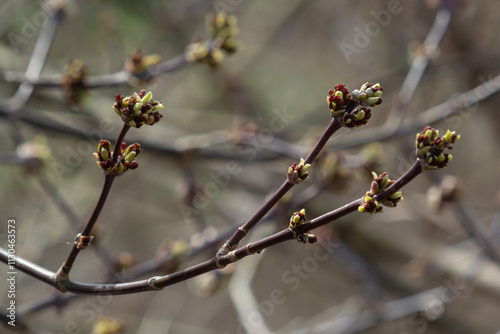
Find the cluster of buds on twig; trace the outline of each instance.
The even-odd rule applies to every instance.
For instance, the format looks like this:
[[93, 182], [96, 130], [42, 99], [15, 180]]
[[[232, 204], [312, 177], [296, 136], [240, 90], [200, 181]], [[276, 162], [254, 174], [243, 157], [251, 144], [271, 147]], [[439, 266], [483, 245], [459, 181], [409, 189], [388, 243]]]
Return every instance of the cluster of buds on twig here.
[[[334, 89], [329, 91], [329, 95], [327, 97], [327, 103], [333, 117], [337, 117], [341, 119], [344, 126], [349, 128], [356, 127], [366, 124], [371, 117], [371, 109], [365, 107], [369, 106], [374, 107], [382, 103], [381, 97], [383, 93], [383, 88], [378, 84], [365, 83], [360, 89], [356, 89], [350, 95], [348, 88], [343, 84], [338, 84]], [[359, 106], [364, 106], [361, 108], [356, 108]], [[351, 104], [351, 108], [347, 107]]]
[[158, 111], [163, 108], [161, 101], [152, 100], [152, 93], [150, 92], [146, 93], [143, 89], [139, 93], [135, 93], [131, 96], [123, 97], [118, 94], [115, 97], [115, 104], [113, 105], [113, 109], [122, 119], [125, 123], [133, 127], [140, 128], [143, 124], [154, 125], [164, 116]]
[[312, 165], [308, 164], [305, 164], [305, 161], [302, 157], [299, 163], [300, 164], [293, 163], [288, 169], [287, 177], [289, 182], [293, 184], [297, 184], [307, 179], [309, 175], [307, 171], [307, 169]]
[[451, 145], [455, 143], [460, 139], [460, 135], [457, 135], [455, 131], [447, 130], [445, 136], [439, 137], [439, 131], [427, 125], [422, 132], [417, 134], [416, 139], [416, 150], [417, 158], [422, 162], [424, 169], [437, 169], [446, 167], [447, 163], [452, 160], [453, 156], [448, 153], [444, 153], [444, 149], [452, 149]]
[[206, 20], [207, 30], [211, 37], [211, 40], [193, 43], [188, 46], [186, 52], [186, 59], [191, 62], [198, 62], [207, 64], [212, 67], [216, 67], [221, 62], [224, 57], [224, 53], [230, 54], [236, 51], [239, 44], [235, 37], [238, 33], [237, 22], [237, 18], [224, 12], [220, 12], [215, 15], [207, 15]]
[[317, 237], [309, 231], [298, 235], [295, 233], [295, 229], [306, 221], [305, 210], [306, 209], [303, 209], [298, 212], [294, 212], [290, 219], [289, 228], [293, 233], [294, 231], [294, 236], [297, 240], [298, 242], [306, 244], [306, 243], [310, 243], [311, 244], [317, 242]]
[[84, 83], [85, 78], [88, 74], [87, 66], [81, 61], [75, 60], [65, 65], [61, 79], [61, 84], [65, 91], [66, 95], [68, 99], [71, 103], [79, 103], [86, 91]]
[[145, 71], [150, 67], [157, 64], [161, 61], [161, 57], [157, 54], [153, 54], [149, 55], [139, 50], [137, 50], [128, 57], [125, 62], [125, 69], [129, 72], [133, 74], [139, 74]]
[[358, 213], [367, 212], [371, 214], [377, 213], [382, 211], [382, 205], [389, 207], [394, 207], [403, 199], [401, 191], [398, 191], [387, 197], [380, 200], [375, 199], [375, 195], [383, 191], [388, 187], [396, 181], [394, 181], [389, 179], [388, 174], [384, 172], [378, 176], [375, 172], [372, 172], [373, 180], [371, 184], [371, 188], [363, 197], [363, 202], [358, 208]]
[[333, 115], [337, 115], [345, 111], [345, 109], [351, 100], [351, 96], [347, 87], [343, 84], [337, 84], [333, 90], [329, 90], [327, 99], [327, 103]]
[[106, 140], [101, 140], [100, 139], [97, 152], [93, 154], [96, 158], [98, 167], [107, 175], [114, 175], [118, 176], [129, 170], [137, 169], [138, 164], [135, 160], [136, 156], [142, 151], [141, 147], [137, 142], [129, 146], [125, 143], [121, 143], [120, 151], [120, 155], [116, 162], [114, 159], [110, 142]]

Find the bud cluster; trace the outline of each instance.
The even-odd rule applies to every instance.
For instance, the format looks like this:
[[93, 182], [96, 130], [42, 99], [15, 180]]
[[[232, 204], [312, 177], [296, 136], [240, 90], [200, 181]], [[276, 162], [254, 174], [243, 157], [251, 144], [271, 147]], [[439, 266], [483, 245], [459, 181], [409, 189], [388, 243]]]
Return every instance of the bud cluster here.
[[293, 163], [288, 169], [287, 177], [289, 182], [293, 184], [297, 184], [301, 182], [306, 180], [309, 176], [307, 170], [311, 165], [309, 164], [305, 164], [305, 161], [302, 157], [299, 163], [300, 164]]
[[111, 144], [108, 140], [99, 140], [98, 151], [94, 155], [97, 160], [96, 162], [99, 168], [107, 175], [114, 175], [118, 176], [129, 170], [137, 169], [138, 165], [134, 158], [142, 151], [141, 147], [137, 142], [127, 147], [127, 144], [123, 142], [120, 149], [120, 155], [116, 163], [113, 156]]
[[416, 135], [416, 150], [417, 158], [422, 161], [425, 169], [437, 169], [446, 167], [447, 163], [452, 160], [453, 156], [450, 154], [444, 152], [445, 148], [452, 149], [451, 145], [455, 143], [460, 139], [460, 135], [457, 135], [455, 131], [447, 130], [445, 136], [439, 137], [439, 131], [427, 125], [422, 132]]
[[237, 20], [235, 16], [226, 14], [225, 12], [220, 12], [215, 15], [209, 14], [206, 18], [206, 24], [207, 30], [211, 37], [214, 39], [217, 46], [224, 51], [228, 53], [233, 53], [236, 51], [238, 44], [235, 37], [238, 33]]
[[[360, 89], [356, 89], [350, 95], [348, 88], [343, 84], [339, 84], [332, 90], [330, 90], [327, 99], [327, 103], [333, 117], [339, 117], [342, 121], [343, 125], [350, 128], [357, 127], [366, 124], [371, 117], [371, 109], [364, 107], [369, 106], [373, 107], [382, 103], [381, 97], [383, 93], [383, 88], [378, 84], [365, 83]], [[352, 108], [347, 108], [348, 104], [352, 106]], [[359, 105], [364, 106], [358, 110]]]
[[186, 59], [191, 62], [198, 62], [207, 64], [212, 67], [216, 67], [224, 58], [224, 53], [230, 54], [235, 52], [237, 50], [238, 44], [235, 36], [238, 34], [237, 21], [236, 17], [223, 12], [220, 12], [215, 15], [207, 15], [206, 22], [207, 26], [207, 30], [211, 37], [210, 41], [205, 41], [193, 43], [188, 46], [186, 52]]
[[382, 205], [389, 207], [394, 207], [403, 199], [401, 191], [397, 191], [388, 197], [380, 200], [375, 199], [375, 195], [383, 191], [388, 187], [394, 183], [395, 181], [389, 179], [388, 174], [384, 172], [378, 176], [375, 172], [372, 172], [373, 180], [371, 184], [371, 188], [363, 197], [363, 202], [358, 208], [358, 213], [367, 212], [371, 214], [377, 213], [382, 211]]
[[311, 244], [317, 242], [317, 237], [309, 231], [298, 235], [295, 234], [295, 228], [301, 225], [306, 221], [305, 210], [306, 209], [303, 209], [298, 212], [294, 212], [290, 219], [289, 228], [291, 230], [294, 232], [294, 236], [297, 240], [298, 242], [306, 244], [306, 243], [310, 243]]
[[135, 93], [131, 96], [123, 97], [118, 94], [115, 97], [115, 104], [113, 105], [113, 109], [122, 119], [125, 123], [133, 127], [140, 128], [143, 124], [154, 125], [164, 116], [158, 112], [163, 106], [160, 101], [156, 101], [152, 99], [152, 93], [150, 92], [146, 93], [143, 89], [139, 93]]

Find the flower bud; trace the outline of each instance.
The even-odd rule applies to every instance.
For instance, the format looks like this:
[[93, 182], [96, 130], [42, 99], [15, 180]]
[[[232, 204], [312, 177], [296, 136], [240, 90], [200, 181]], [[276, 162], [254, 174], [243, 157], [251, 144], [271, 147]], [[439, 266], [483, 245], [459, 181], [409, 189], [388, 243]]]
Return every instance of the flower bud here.
[[317, 237], [313, 234], [309, 232], [307, 232], [297, 236], [296, 240], [300, 243], [306, 244], [307, 243], [313, 244], [313, 243], [317, 242]]
[[368, 192], [366, 192], [366, 193], [363, 197], [363, 202], [358, 208], [358, 212], [362, 213], [365, 212], [372, 214], [382, 211], [382, 207], [377, 200], [375, 200], [372, 193]]
[[332, 116], [338, 115], [344, 111], [347, 105], [351, 101], [351, 96], [347, 87], [343, 84], [339, 84], [334, 87], [334, 90], [331, 90], [328, 92], [329, 96], [327, 96], [327, 103], [330, 110], [331, 110]]
[[294, 162], [291, 167], [288, 168], [288, 174], [287, 172], [288, 181], [293, 184], [297, 184], [307, 179], [308, 178], [308, 174], [307, 169], [312, 165], [308, 164], [304, 164], [306, 163], [302, 157], [298, 165]]
[[352, 92], [352, 99], [358, 103], [363, 106], [369, 106], [373, 107], [382, 103], [381, 97], [383, 93], [383, 89], [379, 83], [374, 84], [368, 83], [363, 84], [359, 90], [357, 89]]

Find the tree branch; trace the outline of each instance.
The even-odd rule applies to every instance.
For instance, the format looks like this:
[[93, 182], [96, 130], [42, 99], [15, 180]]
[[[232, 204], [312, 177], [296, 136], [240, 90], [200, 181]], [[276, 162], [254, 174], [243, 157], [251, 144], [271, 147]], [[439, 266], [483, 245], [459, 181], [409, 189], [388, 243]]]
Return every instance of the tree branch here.
[[[328, 213], [297, 226], [294, 230], [288, 228], [260, 240], [234, 250], [223, 256], [213, 258], [193, 266], [165, 276], [158, 276], [143, 280], [127, 283], [105, 284], [88, 284], [71, 281], [68, 277], [63, 286], [54, 280], [55, 274], [29, 261], [16, 257], [16, 268], [57, 288], [63, 292], [69, 291], [74, 293], [87, 294], [113, 295], [137, 293], [145, 291], [160, 290], [166, 287], [192, 278], [235, 262], [247, 256], [261, 252], [265, 249], [286, 241], [294, 239], [296, 235], [310, 231], [327, 224], [357, 210], [363, 199], [358, 199]], [[416, 160], [409, 170], [389, 187], [375, 196], [377, 200], [382, 200], [399, 190], [423, 171], [420, 160]], [[7, 263], [8, 259], [8, 252], [0, 247], [0, 261]]]
[[[85, 225], [80, 235], [84, 237], [89, 237], [96, 222], [103, 208], [116, 175], [106, 175], [105, 180], [101, 194], [97, 203], [91, 216]], [[56, 275], [55, 280], [64, 285], [63, 281], [69, 280], [69, 274], [75, 260], [81, 250], [77, 242], [75, 242], [68, 256], [61, 266]], [[120, 155], [121, 145], [126, 134], [130, 128], [130, 125], [124, 124], [115, 144], [113, 152], [113, 158], [116, 164]]]

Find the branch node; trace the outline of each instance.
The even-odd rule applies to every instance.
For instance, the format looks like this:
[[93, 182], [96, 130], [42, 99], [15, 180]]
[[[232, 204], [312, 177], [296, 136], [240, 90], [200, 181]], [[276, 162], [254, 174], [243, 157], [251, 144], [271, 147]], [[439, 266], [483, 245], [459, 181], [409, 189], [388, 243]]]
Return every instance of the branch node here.
[[[233, 251], [237, 248], [237, 244], [231, 247], [228, 243], [229, 242], [225, 242], [222, 246], [217, 252], [215, 257], [216, 259], [216, 265], [218, 269], [222, 269], [226, 267], [226, 265], [221, 263], [221, 258], [227, 255]], [[242, 231], [245, 231], [240, 228]], [[232, 261], [230, 262], [234, 262], [236, 261]]]
[[228, 258], [228, 259], [230, 262], [231, 263], [237, 262], [240, 259], [236, 256], [235, 251], [232, 251], [227, 254]]
[[[251, 251], [250, 248], [252, 245], [252, 243], [250, 243], [246, 246], [246, 250], [247, 254], [255, 254], [256, 252], [257, 251]], [[256, 253], [260, 253], [260, 251], [259, 251]]]
[[245, 235], [243, 236], [246, 236], [248, 232], [244, 228], [240, 226], [238, 229], [238, 230], [243, 231], [241, 232]]
[[163, 289], [163, 287], [160, 287], [156, 285], [156, 280], [161, 277], [158, 276], [154, 276], [149, 279], [147, 285], [153, 289], [158, 291]]
[[66, 293], [67, 291], [66, 285], [69, 280], [69, 277], [68, 270], [65, 264], [63, 264], [58, 270], [53, 277], [52, 280], [55, 284], [57, 289], [62, 293]]

